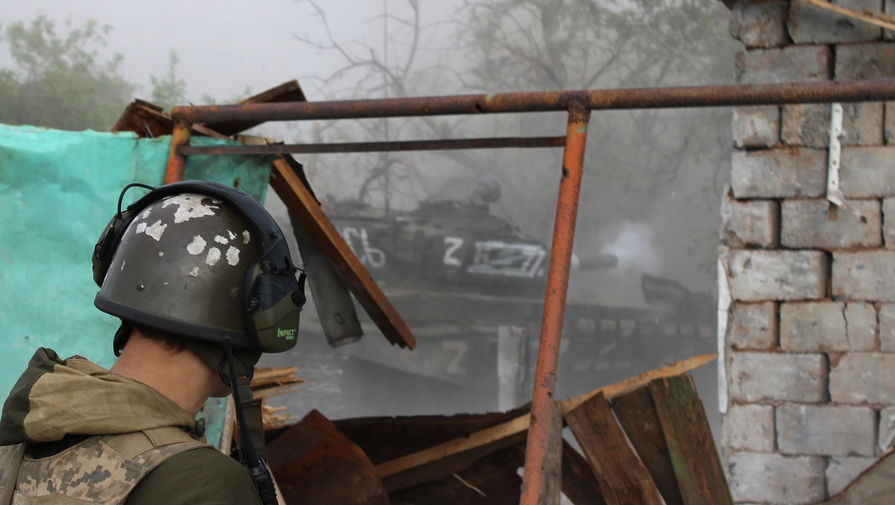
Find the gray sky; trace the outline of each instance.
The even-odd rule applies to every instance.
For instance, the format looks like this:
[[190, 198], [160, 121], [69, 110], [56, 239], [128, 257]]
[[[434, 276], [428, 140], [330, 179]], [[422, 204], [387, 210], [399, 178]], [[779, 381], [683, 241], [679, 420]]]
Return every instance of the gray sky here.
[[[325, 33], [309, 4], [296, 0], [266, 0], [253, 2], [230, 0], [163, 0], [141, 1], [81, 0], [77, 2], [46, 0], [13, 1], [1, 0], [4, 26], [15, 21], [29, 21], [41, 13], [47, 14], [60, 27], [68, 15], [76, 27], [91, 18], [114, 28], [107, 37], [108, 47], [124, 56], [123, 71], [126, 78], [142, 86], [139, 95], [149, 96], [151, 75], [162, 76], [166, 70], [170, 50], [175, 49], [181, 59], [178, 73], [186, 80], [188, 96], [197, 100], [205, 93], [222, 100], [241, 94], [247, 85], [255, 93], [292, 79], [299, 79], [311, 100], [322, 98], [314, 95], [314, 85], [302, 79], [312, 75], [323, 75], [336, 68], [338, 60], [333, 53], [322, 53], [297, 41], [295, 34], [323, 40]], [[401, 12], [405, 4], [398, 0], [324, 0], [319, 3], [327, 14], [334, 37], [340, 41], [363, 43], [378, 49], [382, 47], [382, 14], [386, 1], [392, 14]], [[438, 19], [461, 2], [457, 0], [421, 0], [421, 14], [424, 20]], [[0, 62], [8, 61], [9, 55], [0, 51]]]

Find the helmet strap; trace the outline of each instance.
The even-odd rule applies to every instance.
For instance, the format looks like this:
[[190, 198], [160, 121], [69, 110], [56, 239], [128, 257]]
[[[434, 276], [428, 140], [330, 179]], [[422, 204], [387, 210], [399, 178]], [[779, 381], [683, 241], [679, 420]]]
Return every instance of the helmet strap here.
[[122, 319], [120, 325], [113, 338], [113, 351], [115, 356], [117, 357], [121, 356], [121, 352], [128, 342], [133, 326], [132, 324]]
[[[252, 398], [248, 377], [244, 376], [237, 377], [235, 372], [233, 351], [230, 337], [225, 337], [224, 344], [229, 375], [225, 383], [229, 385], [233, 396], [237, 422], [238, 450], [240, 463], [247, 467], [251, 473], [263, 505], [277, 505], [277, 500], [273, 479], [265, 462], [257, 453], [255, 444], [251, 435], [255, 434], [263, 449], [264, 440], [263, 427], [261, 421], [260, 399], [256, 400]], [[254, 433], [250, 433], [246, 410], [257, 416], [257, 422]]]

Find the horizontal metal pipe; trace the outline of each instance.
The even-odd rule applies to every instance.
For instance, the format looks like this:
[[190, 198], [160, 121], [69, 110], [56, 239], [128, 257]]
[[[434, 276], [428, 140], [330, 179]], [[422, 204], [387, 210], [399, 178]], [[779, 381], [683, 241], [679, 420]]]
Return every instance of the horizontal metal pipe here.
[[249, 145], [191, 146], [183, 145], [178, 150], [179, 155], [248, 155], [298, 153], [330, 153], [441, 150], [494, 148], [514, 147], [519, 148], [529, 148], [562, 147], [565, 143], [565, 137], [507, 137], [503, 138], [483, 138], [427, 140], [374, 142], [346, 143], [290, 144]]
[[681, 87], [565, 91], [550, 91], [384, 99], [313, 102], [252, 103], [242, 104], [175, 107], [172, 111], [173, 118], [194, 123], [215, 123], [231, 121], [272, 121], [451, 115], [463, 114], [537, 112], [566, 110], [573, 106], [592, 110], [658, 108], [675, 108], [800, 103], [880, 101], [895, 99], [895, 78], [858, 81], [696, 86]]

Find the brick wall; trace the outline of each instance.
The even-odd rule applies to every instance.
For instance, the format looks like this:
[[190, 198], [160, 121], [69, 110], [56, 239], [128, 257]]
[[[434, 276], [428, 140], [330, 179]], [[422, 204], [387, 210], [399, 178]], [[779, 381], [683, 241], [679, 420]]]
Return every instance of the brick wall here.
[[[722, 386], [723, 434], [722, 445], [733, 496], [738, 503], [810, 503], [835, 494], [878, 457], [895, 421], [895, 103], [844, 104], [840, 186], [845, 196], [864, 217], [863, 221], [844, 209], [836, 209], [826, 200], [827, 154], [831, 105], [802, 105], [743, 107], [734, 111], [732, 129], [734, 147], [730, 188], [723, 204], [721, 271], [727, 317], [722, 329], [725, 381]], [[843, 80], [895, 76], [895, 36], [878, 28], [795, 1], [740, 2], [731, 7], [731, 34], [744, 45], [736, 58], [737, 80], [742, 83]], [[839, 0], [834, 3], [854, 10], [895, 13], [895, 0]]]

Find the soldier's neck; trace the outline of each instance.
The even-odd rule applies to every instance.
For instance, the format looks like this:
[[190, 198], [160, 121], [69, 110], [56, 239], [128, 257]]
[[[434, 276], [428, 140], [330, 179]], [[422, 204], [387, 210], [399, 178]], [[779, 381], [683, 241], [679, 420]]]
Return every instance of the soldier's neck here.
[[128, 341], [111, 371], [150, 386], [191, 414], [196, 415], [200, 408], [216, 389], [216, 383], [220, 381], [217, 376], [198, 356], [185, 349], [177, 349], [156, 338], [149, 338], [141, 333], [138, 328], [134, 328]]

